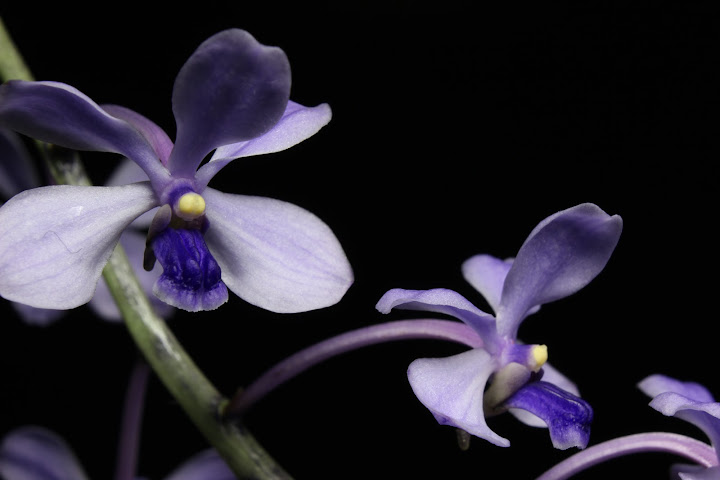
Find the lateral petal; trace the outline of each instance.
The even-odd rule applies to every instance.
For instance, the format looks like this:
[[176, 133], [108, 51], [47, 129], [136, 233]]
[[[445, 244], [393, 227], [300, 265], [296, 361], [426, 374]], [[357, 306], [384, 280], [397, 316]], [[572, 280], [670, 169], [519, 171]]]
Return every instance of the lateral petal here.
[[518, 327], [531, 308], [570, 295], [588, 284], [605, 266], [618, 242], [622, 228], [622, 220], [618, 215], [610, 216], [593, 204], [585, 203], [559, 212], [543, 220], [531, 233], [520, 249], [506, 278], [497, 315], [499, 334], [515, 338]]
[[229, 289], [248, 302], [268, 310], [280, 313], [300, 312], [329, 306], [338, 302], [353, 282], [353, 273], [342, 247], [330, 228], [315, 215], [293, 204], [269, 198], [228, 194], [209, 188], [202, 192], [207, 204], [206, 215], [210, 225], [205, 235], [207, 245], [220, 266], [223, 280]]
[[460, 294], [450, 289], [410, 290], [396, 288], [390, 290], [383, 295], [376, 305], [376, 309], [382, 313], [389, 313], [392, 308], [426, 311], [440, 313], [452, 316], [471, 326], [480, 336], [483, 340], [485, 348], [493, 349], [497, 346], [495, 330], [495, 318], [477, 308]]
[[280, 48], [262, 45], [248, 32], [236, 28], [217, 33], [202, 43], [182, 67], [175, 81], [172, 98], [172, 104], [177, 126], [176, 144], [168, 163], [174, 176], [192, 177], [206, 154], [220, 146], [248, 140], [260, 136], [269, 130], [278, 122], [286, 108], [289, 98], [291, 77], [289, 63], [285, 54]]
[[480, 254], [474, 256], [463, 262], [461, 269], [465, 280], [473, 286], [476, 290], [482, 294], [494, 312], [498, 311], [504, 282], [512, 264], [512, 260], [503, 260], [493, 256], [485, 254]]
[[54, 480], [61, 479], [86, 480], [87, 476], [75, 455], [65, 441], [54, 433], [41, 427], [25, 426], [14, 430], [5, 436], [0, 447], [0, 476], [6, 480]]
[[484, 417], [483, 406], [484, 386], [496, 367], [493, 357], [483, 349], [473, 349], [462, 353], [445, 358], [424, 358], [413, 361], [408, 368], [408, 378], [413, 391], [422, 404], [428, 408], [439, 423], [460, 428], [475, 436], [485, 439], [496, 445], [506, 447], [511, 444], [508, 440], [498, 435], [488, 427]]
[[31, 306], [16, 302], [11, 302], [12, 306], [26, 324], [35, 326], [44, 327], [52, 324], [63, 316], [66, 312], [63, 310], [48, 309], [31, 307]]
[[287, 149], [311, 137], [330, 121], [332, 114], [330, 108], [327, 104], [322, 104], [315, 107], [306, 107], [291, 101], [289, 101], [283, 115], [276, 125], [264, 134], [251, 140], [227, 145], [218, 148], [208, 163], [200, 168], [196, 176], [197, 189], [202, 190], [219, 170], [233, 160], [242, 157], [272, 153]]
[[173, 143], [164, 131], [156, 124], [142, 115], [128, 108], [116, 105], [109, 104], [105, 104], [100, 107], [113, 116], [127, 122], [140, 132], [152, 147], [159, 160], [166, 166], [173, 147]]
[[0, 202], [13, 196], [21, 191], [39, 186], [40, 184], [33, 166], [32, 160], [18, 135], [11, 131], [0, 127]]
[[32, 82], [17, 80], [11, 80], [0, 86], [0, 125], [40, 140], [73, 149], [120, 153], [136, 161], [156, 184], [167, 182], [168, 173], [159, 161], [152, 147], [141, 133], [127, 122], [109, 114], [88, 97], [73, 87], [59, 82]]
[[[118, 165], [113, 171], [110, 176], [104, 184], [106, 186], [119, 186], [146, 181], [148, 180], [148, 176], [136, 163], [125, 157], [123, 157]], [[137, 229], [147, 229], [151, 224], [157, 209], [153, 209], [145, 213], [136, 219], [131, 225]]]
[[181, 465], [169, 476], [164, 480], [235, 480], [236, 476], [229, 468], [226, 463], [215, 450], [205, 450], [193, 456]]
[[124, 228], [135, 218], [158, 203], [148, 182], [119, 187], [50, 186], [29, 190], [18, 194], [0, 208], [0, 295], [8, 299], [41, 308], [70, 309], [89, 302], [101, 273]]
[[660, 374], [655, 374], [647, 377], [637, 385], [640, 390], [651, 398], [666, 392], [673, 392], [684, 396], [695, 401], [708, 403], [716, 401], [708, 389], [699, 383], [682, 381]]

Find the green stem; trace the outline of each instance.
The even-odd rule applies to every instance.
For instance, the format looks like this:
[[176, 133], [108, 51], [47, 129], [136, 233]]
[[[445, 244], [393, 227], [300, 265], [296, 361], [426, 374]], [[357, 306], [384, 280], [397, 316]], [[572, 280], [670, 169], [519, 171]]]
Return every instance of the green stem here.
[[19, 53], [19, 51], [15, 46], [0, 16], [0, 76], [5, 80], [15, 79], [32, 80], [33, 76]]
[[[265, 452], [250, 433], [237, 423], [221, 419], [220, 411], [228, 401], [217, 390], [188, 355], [162, 319], [156, 315], [123, 250], [118, 244], [103, 272], [107, 284], [123, 316], [130, 334], [154, 371], [200, 431], [225, 460], [239, 479], [290, 479], [289, 475]], [[52, 175], [58, 183], [74, 185], [91, 185], [77, 153], [45, 144], [40, 144], [40, 150], [47, 161]], [[5, 80], [13, 79], [32, 80], [31, 74], [0, 19], [0, 76]]]
[[202, 433], [226, 461], [239, 478], [274, 479], [290, 478], [239, 424], [220, 421], [220, 409], [228, 402], [204, 376], [167, 327], [164, 321], [155, 315], [152, 307], [136, 279], [123, 251], [116, 249], [103, 273], [106, 281], [118, 304], [130, 332], [138, 346], [156, 373]]

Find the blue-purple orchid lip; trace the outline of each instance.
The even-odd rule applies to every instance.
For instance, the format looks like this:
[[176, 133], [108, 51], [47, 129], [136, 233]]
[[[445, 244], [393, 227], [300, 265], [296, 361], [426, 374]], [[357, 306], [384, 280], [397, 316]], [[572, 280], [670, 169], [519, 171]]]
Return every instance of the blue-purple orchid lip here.
[[509, 408], [517, 408], [525, 410], [542, 419], [548, 426], [554, 447], [563, 450], [572, 447], [585, 448], [589, 442], [590, 428], [593, 417], [593, 410], [587, 402], [559, 388], [551, 383], [543, 381], [537, 381], [526, 384], [505, 401], [504, 405]]
[[154, 286], [154, 293], [162, 300], [170, 305], [190, 311], [200, 311], [216, 309], [228, 300], [228, 291], [221, 279], [221, 269], [208, 250], [201, 232], [196, 229], [189, 229], [168, 227], [161, 231], [151, 240], [153, 252], [164, 269]]

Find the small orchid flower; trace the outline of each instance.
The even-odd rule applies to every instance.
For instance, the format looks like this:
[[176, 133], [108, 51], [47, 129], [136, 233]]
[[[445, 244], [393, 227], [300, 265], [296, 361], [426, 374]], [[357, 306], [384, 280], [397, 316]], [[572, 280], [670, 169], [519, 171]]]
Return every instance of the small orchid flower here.
[[514, 260], [503, 260], [487, 255], [474, 256], [463, 264], [463, 275], [487, 299], [496, 316], [483, 312], [458, 293], [449, 289], [415, 290], [394, 289], [387, 292], [377, 304], [377, 309], [384, 314], [395, 308], [429, 311], [451, 315], [472, 327], [483, 341], [483, 346], [447, 358], [414, 360], [408, 370], [408, 378], [415, 394], [441, 424], [451, 425], [500, 446], [509, 446], [509, 441], [488, 428], [485, 417], [511, 410], [526, 411], [516, 416], [523, 422], [538, 426], [544, 423], [548, 426], [555, 448], [566, 449], [572, 446], [583, 448], [588, 444], [592, 411], [588, 404], [562, 387], [574, 390], [573, 385], [551, 369], [546, 381], [540, 380], [547, 357], [547, 346], [521, 344], [516, 339], [518, 327], [528, 314], [535, 312], [543, 304], [568, 296], [588, 284], [605, 266], [618, 242], [622, 227], [621, 217], [608, 215], [594, 204], [582, 204], [554, 214], [540, 222], [523, 244]]
[[[40, 182], [29, 153], [18, 135], [11, 131], [0, 128], [0, 199], [9, 198], [25, 190], [40, 187]], [[138, 275], [139, 281], [147, 292], [152, 292], [152, 287], [160, 272], [160, 266], [147, 273], [142, 267], [145, 244], [144, 236], [137, 229], [129, 228], [122, 233], [120, 241]], [[101, 279], [89, 304], [95, 313], [103, 319], [113, 322], [120, 321], [122, 317], [103, 279]], [[13, 307], [25, 322], [32, 325], [45, 326], [53, 323], [64, 314], [64, 310], [37, 308], [11, 301]], [[142, 180], [142, 171], [130, 160], [125, 159], [108, 180], [108, 185], [120, 185]], [[158, 315], [164, 318], [170, 317], [174, 309], [165, 303], [153, 297], [152, 304]], [[139, 224], [142, 229], [141, 218], [133, 224]]]
[[[176, 78], [171, 102], [178, 130], [175, 143], [154, 123], [134, 111], [114, 105], [99, 105], [71, 86], [62, 83], [11, 81], [0, 87], [0, 125], [47, 142], [73, 149], [119, 153], [131, 159], [140, 167], [150, 181], [111, 187], [56, 186], [33, 189], [15, 196], [0, 209], [0, 296], [36, 307], [70, 309], [90, 301], [102, 270], [123, 231], [139, 216], [159, 206], [148, 232], [144, 266], [150, 270], [157, 260], [164, 270], [154, 285], [154, 293], [166, 303], [190, 311], [215, 309], [228, 300], [228, 288], [250, 303], [273, 312], [298, 312], [334, 305], [352, 284], [352, 271], [341, 246], [329, 227], [313, 214], [297, 206], [274, 199], [227, 194], [208, 187], [208, 182], [228, 163], [237, 158], [281, 151], [312, 136], [330, 120], [331, 112], [326, 104], [311, 108], [289, 101], [290, 73], [288, 60], [281, 49], [261, 45], [247, 32], [235, 28], [218, 33], [201, 44], [184, 65]], [[205, 156], [214, 151], [208, 162], [200, 166]]]
[[[26, 426], [17, 429], [7, 434], [0, 445], [0, 475], [5, 480], [55, 480], [59, 479], [76, 480], [87, 480], [88, 476], [74, 453], [64, 440], [56, 434], [42, 427]], [[205, 450], [190, 458], [169, 475], [165, 480], [234, 480], [236, 477], [215, 450]]]
[[686, 421], [698, 427], [706, 434], [715, 450], [716, 456], [715, 465], [710, 467], [700, 465], [678, 464], [672, 466], [673, 477], [685, 480], [720, 480], [720, 469], [717, 465], [717, 459], [720, 459], [720, 403], [715, 401], [711, 393], [702, 385], [692, 382], [683, 382], [667, 376], [656, 374], [648, 377], [641, 381], [638, 386], [642, 392], [653, 398], [649, 405], [654, 409], [667, 416], [674, 416]]

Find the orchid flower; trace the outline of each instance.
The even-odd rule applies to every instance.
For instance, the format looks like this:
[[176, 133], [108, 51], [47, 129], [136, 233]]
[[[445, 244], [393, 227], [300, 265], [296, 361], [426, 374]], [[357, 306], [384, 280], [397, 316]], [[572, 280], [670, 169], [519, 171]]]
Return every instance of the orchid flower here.
[[669, 453], [691, 460], [695, 464], [676, 464], [671, 467], [671, 475], [672, 479], [691, 480], [720, 480], [720, 469], [718, 465], [720, 457], [720, 406], [706, 388], [699, 384], [691, 382], [684, 382], [662, 375], [652, 375], [639, 382], [638, 388], [652, 398], [650, 406], [667, 416], [676, 416], [700, 428], [710, 439], [712, 446], [706, 443], [684, 435], [665, 432], [647, 432], [617, 437], [595, 445], [571, 456], [558, 463], [538, 477], [537, 480], [565, 480], [593, 466], [624, 456], [647, 452], [660, 452]]
[[654, 409], [667, 416], [674, 416], [686, 421], [698, 427], [706, 434], [715, 450], [715, 465], [709, 467], [701, 465], [677, 464], [672, 466], [672, 476], [684, 480], [720, 480], [720, 468], [717, 464], [720, 457], [720, 403], [715, 401], [711, 393], [702, 385], [692, 382], [684, 382], [662, 375], [656, 374], [648, 377], [641, 381], [638, 386], [642, 392], [653, 398], [649, 405]]
[[387, 313], [394, 308], [429, 311], [453, 316], [473, 328], [484, 345], [447, 358], [414, 360], [408, 368], [408, 378], [415, 394], [441, 424], [451, 425], [500, 446], [509, 446], [509, 441], [488, 428], [485, 417], [501, 413], [509, 409], [525, 411], [515, 412], [520, 420], [531, 425], [547, 424], [554, 447], [564, 450], [572, 446], [583, 448], [588, 444], [592, 410], [586, 402], [556, 384], [572, 389], [570, 382], [558, 382], [559, 375], [548, 375], [550, 381], [539, 380], [548, 355], [546, 345], [523, 345], [516, 340], [518, 327], [528, 314], [536, 312], [540, 305], [568, 296], [588, 284], [606, 265], [618, 241], [622, 228], [621, 217], [607, 214], [595, 205], [586, 203], [555, 213], [538, 224], [523, 244], [514, 260], [503, 260], [487, 255], [477, 255], [466, 261], [462, 268], [464, 277], [486, 298], [496, 316], [483, 312], [458, 293], [449, 289], [414, 290], [394, 289], [387, 292], [376, 305], [380, 312]]
[[[29, 153], [18, 135], [11, 131], [0, 128], [0, 199], [9, 198], [25, 190], [40, 187], [40, 182]], [[147, 292], [152, 292], [152, 287], [161, 270], [159, 266], [148, 272], [142, 268], [145, 245], [145, 238], [137, 229], [129, 228], [122, 233], [120, 241], [138, 275], [139, 280]], [[101, 279], [89, 304], [95, 313], [103, 319], [113, 322], [120, 321], [122, 317], [103, 279]], [[13, 307], [25, 322], [32, 325], [45, 326], [53, 323], [64, 314], [64, 310], [37, 308], [11, 301]], [[141, 170], [130, 160], [125, 159], [108, 180], [108, 185], [121, 185], [141, 180]], [[155, 298], [152, 304], [157, 314], [165, 319], [171, 316], [174, 309], [165, 303]], [[133, 223], [142, 227], [142, 217]]]
[[[325, 103], [311, 108], [289, 101], [291, 69], [282, 49], [261, 45], [248, 33], [235, 28], [218, 33], [201, 44], [180, 70], [173, 87], [172, 106], [178, 130], [174, 144], [160, 127], [138, 113], [117, 105], [99, 105], [70, 85], [54, 82], [9, 81], [0, 88], [0, 125], [50, 143], [73, 149], [119, 153], [133, 160], [150, 181], [109, 187], [51, 186], [29, 190], [14, 196], [0, 210], [0, 296], [40, 308], [70, 309], [90, 301], [103, 268], [123, 232], [137, 217], [159, 206], [149, 228], [143, 266], [150, 270], [158, 260], [164, 271], [154, 284], [154, 293], [166, 303], [190, 311], [215, 309], [228, 300], [228, 288], [249, 303], [274, 312], [299, 312], [333, 305], [345, 294], [354, 277], [341, 246], [329, 227], [313, 214], [297, 206], [274, 199], [221, 193], [207, 184], [227, 164], [237, 158], [281, 151], [312, 136], [330, 120], [331, 110]], [[214, 151], [208, 162], [200, 166], [205, 156]]]
[[[5, 480], [54, 480], [58, 479], [79, 480], [87, 480], [88, 476], [74, 453], [64, 440], [53, 432], [41, 427], [33, 426], [24, 426], [12, 431], [5, 436], [0, 446], [0, 475]], [[195, 455], [182, 464], [168, 476], [165, 480], [234, 480], [236, 477], [215, 450], [209, 449]]]

